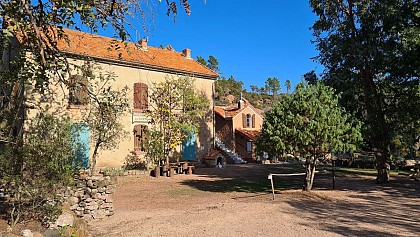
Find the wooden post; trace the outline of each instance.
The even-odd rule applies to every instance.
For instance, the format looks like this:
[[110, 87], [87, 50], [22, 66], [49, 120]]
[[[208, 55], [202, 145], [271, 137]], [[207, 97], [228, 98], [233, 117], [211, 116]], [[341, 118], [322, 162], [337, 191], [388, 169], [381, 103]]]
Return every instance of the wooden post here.
[[174, 171], [175, 173], [174, 167], [170, 167], [169, 174], [170, 177], [174, 177]]
[[275, 194], [273, 181], [273, 177], [270, 173], [268, 176], [268, 180], [269, 178], [271, 182], [272, 193], [273, 197], [273, 201], [275, 198]]
[[160, 166], [156, 166], [154, 170], [155, 176], [157, 178], [161, 177], [160, 176]]

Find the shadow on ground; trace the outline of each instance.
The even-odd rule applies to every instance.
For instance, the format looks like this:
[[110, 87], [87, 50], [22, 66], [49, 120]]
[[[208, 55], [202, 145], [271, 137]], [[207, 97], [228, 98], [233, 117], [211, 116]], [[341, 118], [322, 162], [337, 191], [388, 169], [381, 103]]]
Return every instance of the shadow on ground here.
[[[327, 198], [322, 200], [310, 197], [286, 202], [296, 209], [307, 214], [300, 224], [305, 225], [310, 222], [304, 220], [319, 221], [323, 222], [322, 229], [328, 231], [347, 236], [413, 236], [418, 235], [420, 228], [420, 184], [412, 180], [405, 176], [394, 178], [389, 184], [379, 185], [375, 184], [374, 179], [364, 176], [356, 176], [352, 175], [339, 177], [337, 183], [337, 190], [347, 191], [351, 191], [345, 200], [340, 199], [336, 200]], [[391, 230], [404, 230], [397, 233]]]
[[[375, 177], [351, 174], [351, 175], [339, 173], [336, 177], [336, 190], [347, 192], [340, 198], [328, 198], [328, 192], [322, 193], [323, 197], [318, 196], [319, 192], [303, 193], [292, 199], [283, 198], [280, 200], [287, 203], [292, 207], [291, 214], [299, 213], [301, 224], [321, 229], [346, 236], [413, 236], [418, 234], [420, 230], [420, 184], [412, 180], [407, 176], [395, 176], [389, 184], [379, 185], [375, 184]], [[192, 179], [183, 181], [182, 184], [204, 191], [225, 193], [230, 192], [240, 192], [253, 193], [257, 196], [264, 193], [266, 194], [271, 192], [270, 182], [267, 177], [269, 173], [290, 173], [303, 172], [303, 168], [296, 165], [281, 164], [277, 165], [262, 165], [248, 164], [244, 165], [227, 166], [226, 169], [208, 168], [197, 169], [196, 175], [214, 179]], [[275, 189], [277, 193], [287, 190], [294, 189], [298, 190], [302, 188], [303, 176], [275, 178]], [[330, 172], [316, 174], [314, 185], [314, 190], [332, 190], [332, 176]]]
[[[256, 164], [247, 164], [245, 165], [231, 165], [221, 169], [217, 168], [198, 168], [194, 174], [198, 177], [205, 177], [212, 178], [212, 180], [192, 179], [183, 181], [182, 184], [204, 191], [213, 192], [219, 192], [223, 193], [230, 192], [246, 192], [250, 193], [271, 192], [271, 184], [267, 176], [271, 173], [283, 174], [304, 172], [303, 166], [290, 164], [266, 165]], [[301, 189], [303, 184], [304, 176], [292, 176], [290, 177], [274, 177], [274, 183], [276, 192], [283, 190], [297, 189]], [[330, 174], [317, 174], [315, 184], [315, 189], [332, 189], [332, 178]]]

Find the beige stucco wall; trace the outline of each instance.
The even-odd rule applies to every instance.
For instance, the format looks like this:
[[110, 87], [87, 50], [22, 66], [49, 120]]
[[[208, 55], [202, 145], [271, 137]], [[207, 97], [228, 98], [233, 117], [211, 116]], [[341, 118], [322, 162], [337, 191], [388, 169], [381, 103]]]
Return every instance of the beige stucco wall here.
[[[133, 84], [139, 82], [145, 83], [150, 87], [155, 82], [160, 82], [169, 77], [178, 75], [135, 68], [126, 66], [114, 65], [106, 63], [98, 63], [102, 71], [115, 73], [116, 81], [109, 82], [114, 89], [121, 89], [127, 86], [130, 90], [129, 95], [129, 103], [130, 107], [128, 111], [120, 118], [125, 130], [128, 132], [124, 139], [121, 140], [118, 145], [111, 150], [100, 151], [97, 161], [97, 167], [120, 167], [123, 165], [125, 158], [134, 148], [134, 141], [133, 130], [135, 125], [132, 120], [133, 100]], [[197, 136], [197, 158], [199, 159], [212, 147], [213, 137], [213, 108], [212, 89], [214, 80], [206, 79], [194, 78], [197, 90], [204, 93], [210, 104], [207, 115], [207, 120]], [[55, 113], [61, 116], [69, 115], [76, 123], [84, 109], [74, 108], [68, 109], [68, 90], [62, 85], [58, 83], [52, 83], [50, 88], [54, 95], [54, 98], [48, 102], [43, 104], [44, 108], [48, 103], [50, 111], [56, 111]], [[30, 117], [37, 113], [33, 110], [29, 110], [27, 114]], [[34, 93], [30, 93], [34, 98], [35, 102], [40, 97]], [[82, 61], [71, 60], [71, 63], [80, 64]], [[90, 156], [93, 153], [91, 144]]]
[[245, 108], [240, 114], [236, 115], [237, 116], [233, 118], [233, 127], [234, 127], [233, 131], [235, 131], [237, 129], [243, 129], [242, 114], [251, 114], [251, 115], [255, 114], [255, 127], [253, 128], [247, 128], [245, 129], [254, 130], [258, 130], [262, 129], [262, 127], [263, 121], [259, 114], [256, 114], [249, 106]]

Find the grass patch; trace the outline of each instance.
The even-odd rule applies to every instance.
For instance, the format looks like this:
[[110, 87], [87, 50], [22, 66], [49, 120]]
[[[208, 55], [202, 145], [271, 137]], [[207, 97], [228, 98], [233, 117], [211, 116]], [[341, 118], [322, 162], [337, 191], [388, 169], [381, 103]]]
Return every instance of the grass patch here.
[[[335, 171], [336, 172], [350, 174], [356, 174], [372, 176], [376, 176], [377, 174], [377, 170], [375, 169], [368, 169], [358, 168], [338, 167], [334, 167]], [[390, 175], [408, 175], [412, 173], [408, 171], [399, 171], [391, 170], [390, 173]], [[318, 170], [323, 170], [332, 171], [333, 169], [333, 167], [323, 167]]]

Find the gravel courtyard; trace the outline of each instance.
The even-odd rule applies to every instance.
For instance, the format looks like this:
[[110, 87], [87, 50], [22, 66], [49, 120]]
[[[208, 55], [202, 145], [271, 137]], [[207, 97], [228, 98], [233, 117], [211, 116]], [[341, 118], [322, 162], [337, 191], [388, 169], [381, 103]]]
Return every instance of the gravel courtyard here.
[[279, 165], [250, 165], [232, 165], [223, 169], [213, 168], [198, 168], [195, 175], [177, 175], [173, 178], [161, 177], [157, 179], [146, 175], [135, 177], [125, 176], [119, 178], [114, 200], [115, 213], [112, 217], [102, 220], [90, 221], [90, 228], [94, 236], [305, 236], [418, 236], [420, 229], [420, 185], [406, 176], [393, 176], [391, 184], [383, 186], [374, 185], [374, 176], [338, 175], [336, 183], [336, 190], [332, 191], [332, 179], [330, 173], [319, 173], [315, 178], [315, 190], [308, 193], [299, 190], [303, 177], [275, 178], [276, 200], [272, 200], [270, 183], [266, 176], [271, 172], [276, 173], [287, 172], [287, 167]]

